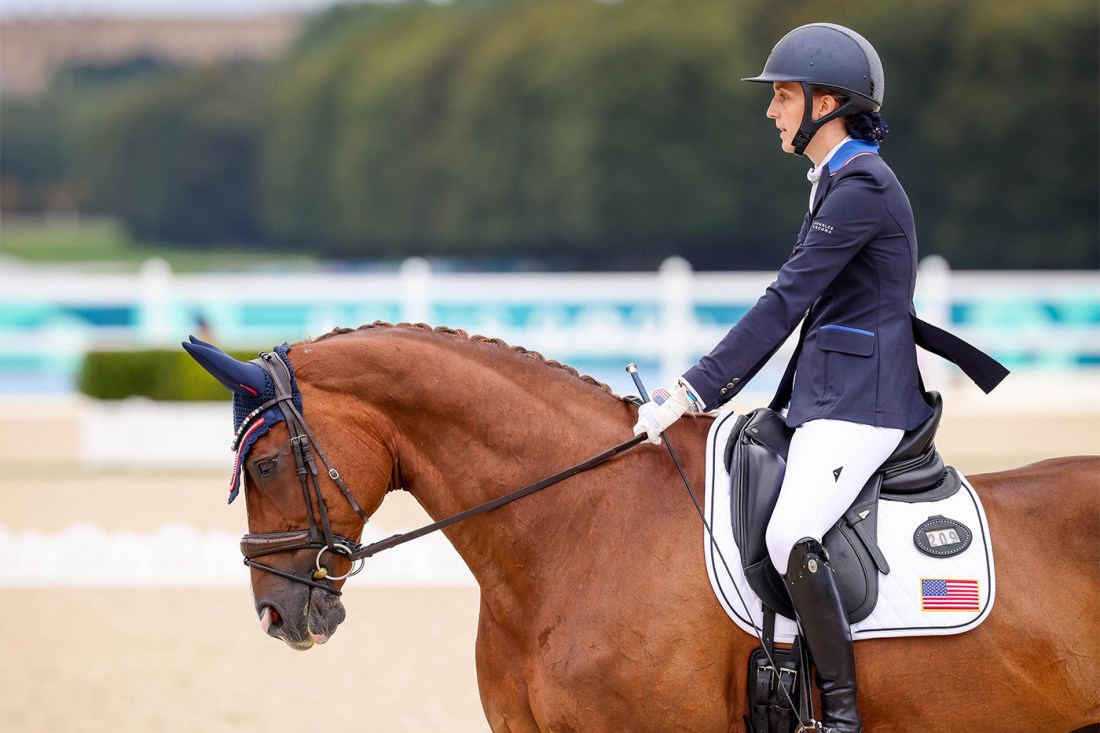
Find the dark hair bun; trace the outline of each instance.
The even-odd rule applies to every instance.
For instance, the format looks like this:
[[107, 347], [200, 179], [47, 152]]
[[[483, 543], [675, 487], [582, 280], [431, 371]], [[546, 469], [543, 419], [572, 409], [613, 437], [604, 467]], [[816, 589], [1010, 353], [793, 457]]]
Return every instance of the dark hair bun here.
[[875, 142], [880, 142], [886, 138], [889, 132], [889, 126], [878, 113], [861, 113], [847, 118], [846, 123], [847, 130], [853, 138]]

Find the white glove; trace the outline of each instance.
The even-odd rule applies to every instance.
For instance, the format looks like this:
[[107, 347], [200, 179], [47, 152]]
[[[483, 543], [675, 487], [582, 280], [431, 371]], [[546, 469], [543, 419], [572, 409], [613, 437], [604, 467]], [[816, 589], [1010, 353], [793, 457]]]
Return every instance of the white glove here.
[[660, 435], [686, 412], [694, 409], [695, 405], [687, 390], [682, 383], [677, 383], [672, 389], [668, 390], [670, 394], [669, 398], [659, 405], [653, 400], [640, 406], [637, 425], [633, 429], [634, 436], [646, 433], [649, 441], [658, 446], [661, 442]]

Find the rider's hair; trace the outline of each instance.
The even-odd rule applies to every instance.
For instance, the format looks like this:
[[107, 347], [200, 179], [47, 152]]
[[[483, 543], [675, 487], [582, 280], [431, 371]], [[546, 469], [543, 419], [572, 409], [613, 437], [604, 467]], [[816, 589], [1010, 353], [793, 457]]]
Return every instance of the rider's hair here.
[[[889, 126], [878, 112], [863, 112], [850, 115], [844, 118], [848, 134], [855, 139], [880, 142], [888, 136]], [[813, 93], [815, 98], [821, 95], [833, 96], [837, 101], [838, 106], [845, 104], [850, 98], [844, 92], [824, 87], [813, 87]]]
[[867, 112], [847, 117], [845, 121], [848, 132], [852, 138], [877, 142], [884, 140], [888, 135], [889, 127], [885, 120], [876, 112]]

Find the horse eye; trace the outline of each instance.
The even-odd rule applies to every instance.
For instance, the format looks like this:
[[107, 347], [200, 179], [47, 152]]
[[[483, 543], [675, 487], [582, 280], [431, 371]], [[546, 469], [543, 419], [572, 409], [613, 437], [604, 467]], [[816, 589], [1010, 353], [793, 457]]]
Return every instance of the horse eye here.
[[260, 460], [256, 465], [261, 477], [267, 477], [274, 473], [277, 466], [277, 461], [273, 458]]

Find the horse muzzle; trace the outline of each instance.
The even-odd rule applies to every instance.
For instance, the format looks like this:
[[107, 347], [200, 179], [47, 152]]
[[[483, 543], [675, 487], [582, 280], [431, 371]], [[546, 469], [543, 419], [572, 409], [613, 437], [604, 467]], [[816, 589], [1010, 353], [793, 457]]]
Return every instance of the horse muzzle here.
[[257, 594], [256, 608], [262, 630], [268, 635], [282, 641], [292, 648], [298, 650], [308, 650], [316, 644], [326, 643], [346, 617], [346, 611], [339, 597], [320, 589], [294, 585], [290, 588], [288, 593], [280, 594], [271, 593]]
[[[351, 563], [340, 557], [341, 552], [329, 554], [324, 543], [311, 538], [308, 531], [264, 534], [249, 534], [242, 538], [241, 547], [247, 565], [254, 570], [252, 584], [256, 607], [262, 630], [269, 635], [283, 641], [294, 649], [305, 650], [328, 641], [346, 615], [339, 586], [347, 575], [337, 575], [337, 562], [350, 567]], [[277, 554], [282, 555], [277, 568], [269, 557]], [[261, 558], [266, 562], [258, 562], [255, 558]]]

